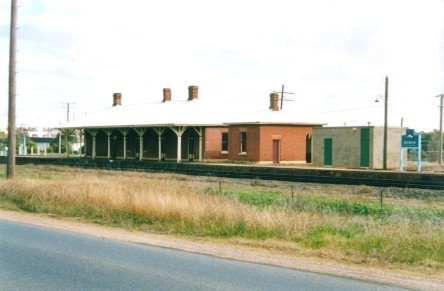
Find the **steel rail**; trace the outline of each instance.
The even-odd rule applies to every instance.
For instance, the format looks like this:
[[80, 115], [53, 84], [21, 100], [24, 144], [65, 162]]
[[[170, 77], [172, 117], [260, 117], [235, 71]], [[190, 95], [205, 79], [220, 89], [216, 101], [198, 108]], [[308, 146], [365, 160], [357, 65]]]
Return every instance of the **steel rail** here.
[[[196, 163], [181, 163], [181, 164], [165, 162], [135, 161], [123, 161], [111, 162], [105, 159], [90, 160], [70, 158], [71, 159], [39, 158], [18, 158], [16, 164], [44, 164], [59, 165], [92, 169], [106, 169], [113, 170], [187, 174], [187, 175], [247, 179], [273, 180], [280, 181], [330, 184], [361, 185], [384, 187], [415, 188], [435, 190], [444, 190], [444, 175], [434, 175], [433, 179], [412, 179], [404, 173], [391, 172], [388, 178], [384, 178], [380, 171], [370, 171], [350, 170], [344, 171], [338, 170], [316, 169], [308, 169], [304, 170], [287, 168], [261, 167], [229, 164], [223, 166], [219, 165]], [[279, 171], [289, 171], [292, 173], [275, 173]], [[0, 163], [5, 162], [0, 159]], [[426, 174], [427, 177], [431, 176]]]

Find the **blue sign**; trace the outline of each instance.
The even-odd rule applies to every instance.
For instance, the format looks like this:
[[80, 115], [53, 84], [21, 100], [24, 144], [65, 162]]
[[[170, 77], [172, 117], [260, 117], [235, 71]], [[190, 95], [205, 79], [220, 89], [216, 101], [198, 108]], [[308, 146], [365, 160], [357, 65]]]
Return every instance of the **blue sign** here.
[[418, 172], [422, 171], [421, 170], [421, 135], [415, 134], [414, 130], [412, 129], [407, 129], [406, 134], [401, 136], [400, 155], [400, 169], [402, 172], [403, 168], [403, 154], [402, 150], [403, 148], [412, 149], [417, 149], [418, 165]]
[[408, 129], [407, 128], [406, 133], [407, 136], [411, 136], [415, 135], [414, 129]]
[[404, 148], [418, 148], [419, 146], [419, 136], [417, 135], [403, 135], [401, 141], [401, 147]]

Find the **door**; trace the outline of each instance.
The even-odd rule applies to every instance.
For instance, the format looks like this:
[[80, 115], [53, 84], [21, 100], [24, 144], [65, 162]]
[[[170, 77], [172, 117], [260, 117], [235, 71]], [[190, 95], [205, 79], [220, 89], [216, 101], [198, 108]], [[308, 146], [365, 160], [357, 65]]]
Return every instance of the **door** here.
[[194, 144], [194, 138], [189, 138], [188, 141], [188, 157], [189, 161], [193, 161], [194, 159], [194, 149], [195, 151]]
[[324, 139], [324, 166], [332, 166], [332, 140], [331, 138], [328, 138]]
[[311, 134], [307, 134], [306, 139], [306, 163], [311, 163], [312, 161], [312, 138]]
[[273, 140], [273, 163], [279, 163], [280, 161], [280, 140]]
[[370, 129], [368, 128], [361, 128], [361, 134], [360, 139], [361, 137], [360, 150], [360, 167], [368, 168], [370, 165], [369, 161], [370, 159]]
[[113, 160], [116, 160], [117, 158], [117, 136], [114, 135], [112, 138], [111, 147], [111, 156]]
[[134, 156], [135, 158], [139, 158], [140, 152], [140, 139], [141, 138], [137, 137], [135, 139], [135, 144], [133, 145], [134, 151]]

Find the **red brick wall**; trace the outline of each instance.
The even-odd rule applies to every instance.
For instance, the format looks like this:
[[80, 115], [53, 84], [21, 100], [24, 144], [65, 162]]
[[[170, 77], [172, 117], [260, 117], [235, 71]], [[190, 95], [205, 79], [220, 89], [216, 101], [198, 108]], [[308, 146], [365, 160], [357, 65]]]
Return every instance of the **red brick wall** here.
[[260, 126], [260, 161], [273, 161], [273, 140], [280, 140], [280, 162], [289, 161], [306, 161], [306, 137], [308, 134], [312, 134], [312, 127], [308, 126], [287, 126], [278, 125], [274, 126]]
[[[228, 154], [222, 154], [222, 133], [228, 132], [228, 127], [207, 127], [204, 131], [204, 159], [228, 159]], [[230, 139], [229, 142], [230, 145]]]
[[[229, 126], [229, 159], [235, 161], [272, 162], [273, 158], [273, 139], [280, 140], [280, 162], [291, 161], [306, 161], [306, 135], [312, 133], [312, 127], [308, 126], [258, 125], [248, 125], [241, 126], [237, 125]], [[245, 155], [240, 155], [240, 132], [247, 132], [247, 150]]]
[[[259, 151], [260, 130], [258, 125], [254, 125], [242, 126], [234, 125], [229, 127], [229, 160], [238, 161], [260, 161], [259, 156], [260, 158]], [[246, 155], [240, 154], [240, 132], [247, 132], [247, 148]]]

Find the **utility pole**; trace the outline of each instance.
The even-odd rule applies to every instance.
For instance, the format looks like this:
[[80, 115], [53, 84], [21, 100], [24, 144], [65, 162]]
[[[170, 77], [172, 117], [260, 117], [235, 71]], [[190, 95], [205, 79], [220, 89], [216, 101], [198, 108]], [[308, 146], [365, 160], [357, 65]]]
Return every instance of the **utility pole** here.
[[442, 165], [443, 153], [442, 154], [443, 148], [443, 117], [444, 107], [443, 102], [444, 94], [441, 94], [435, 97], [440, 97], [440, 133], [439, 152], [439, 164]]
[[384, 138], [383, 143], [384, 141], [383, 150], [383, 169], [386, 170], [387, 170], [387, 158], [388, 138], [388, 81], [388, 76], [386, 76], [385, 83], [385, 108], [384, 113], [385, 111], [384, 122]]
[[66, 102], [67, 106], [67, 122], [69, 122], [70, 110], [70, 104], [73, 105], [77, 104], [74, 102]]
[[[387, 162], [388, 134], [388, 76], [386, 76], [385, 81], [385, 87], [384, 108], [384, 124], [383, 143], [383, 169], [387, 171]], [[383, 96], [379, 95], [378, 96], [375, 101], [376, 102], [380, 102], [378, 98]], [[401, 119], [401, 127], [403, 124], [403, 119]], [[370, 125], [370, 121], [368, 124]]]
[[[74, 102], [66, 102], [67, 106], [66, 109], [67, 107], [67, 122], [69, 122], [70, 110], [70, 105], [73, 105], [77, 103]], [[62, 137], [62, 131], [59, 131], [59, 148], [58, 152], [60, 156], [61, 154]], [[66, 149], [67, 151], [69, 150], [67, 149]]]
[[[285, 92], [284, 89], [284, 85], [282, 85], [281, 92], [279, 92], [273, 91], [276, 93], [280, 93], [281, 96], [280, 101], [281, 101], [280, 104], [280, 109], [282, 110], [283, 108], [284, 94], [295, 94], [292, 92]], [[293, 100], [287, 99], [284, 101], [291, 101]]]
[[16, 42], [17, 20], [17, 0], [11, 0], [10, 40], [9, 63], [9, 90], [8, 123], [8, 152], [7, 173], [7, 178], [13, 179], [15, 175], [15, 168], [16, 146], [16, 124], [15, 120], [16, 110]]

